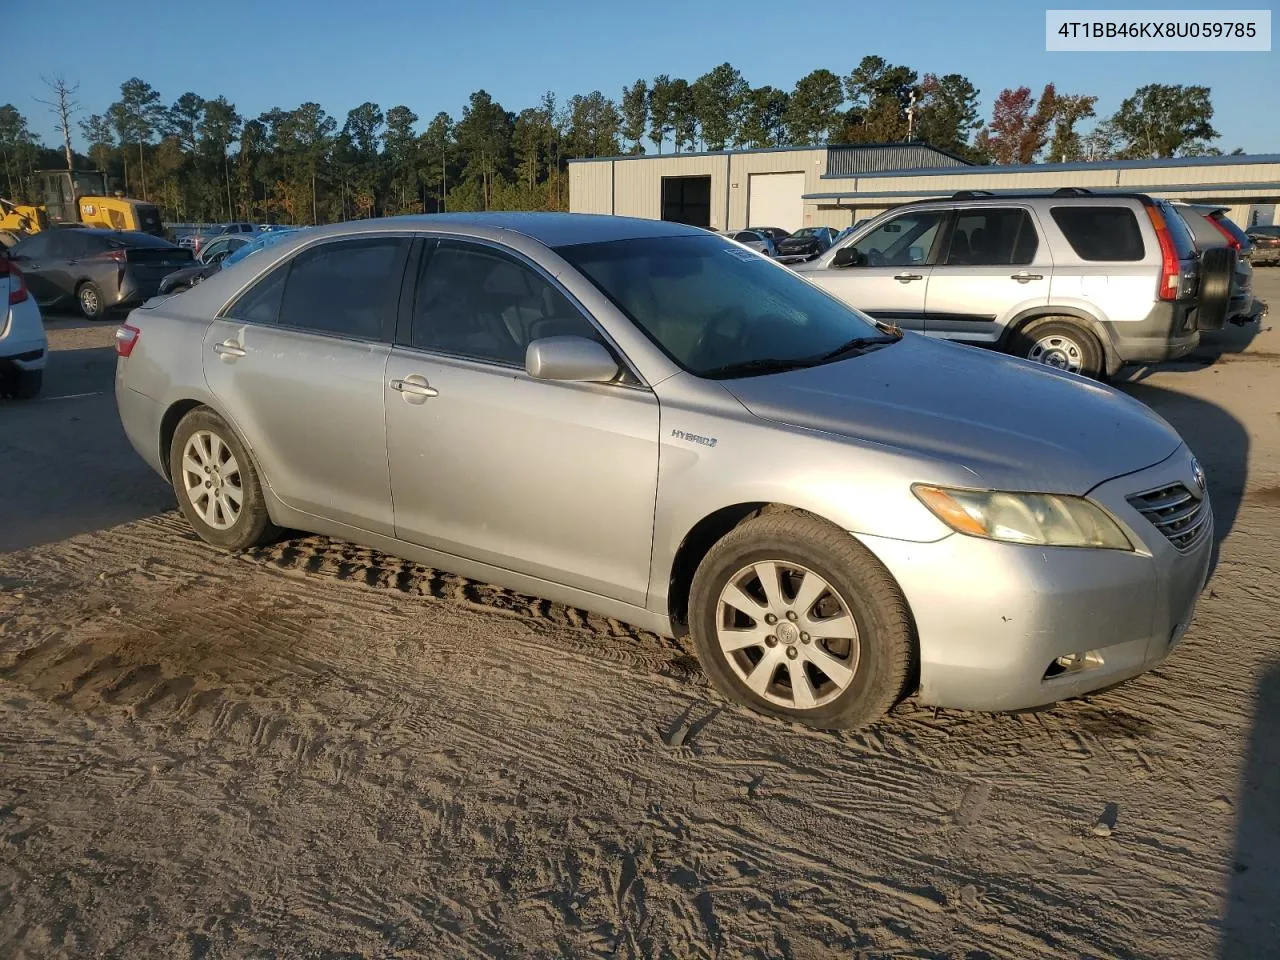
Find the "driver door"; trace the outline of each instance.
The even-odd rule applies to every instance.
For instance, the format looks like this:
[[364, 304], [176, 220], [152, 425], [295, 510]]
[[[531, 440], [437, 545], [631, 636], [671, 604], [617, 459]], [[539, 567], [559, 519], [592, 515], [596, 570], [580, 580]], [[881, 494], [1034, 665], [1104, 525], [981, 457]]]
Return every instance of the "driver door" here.
[[852, 306], [875, 318], [910, 330], [923, 331], [925, 327], [925, 298], [936, 247], [949, 211], [935, 209], [906, 212], [890, 220], [851, 244], [844, 244], [861, 254], [856, 263], [838, 267], [831, 264], [807, 274], [809, 278]]

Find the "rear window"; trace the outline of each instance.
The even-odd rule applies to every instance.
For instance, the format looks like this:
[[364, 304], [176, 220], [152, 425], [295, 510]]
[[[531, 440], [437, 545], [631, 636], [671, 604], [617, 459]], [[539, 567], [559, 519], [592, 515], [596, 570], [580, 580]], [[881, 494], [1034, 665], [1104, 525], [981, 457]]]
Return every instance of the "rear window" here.
[[[1080, 206], [1053, 207], [1051, 215], [1075, 253], [1083, 260], [1118, 262], [1141, 261], [1145, 256], [1145, 248], [1137, 219], [1132, 209], [1122, 206]], [[1189, 240], [1190, 236], [1183, 224], [1183, 233]]]
[[1198, 247], [1193, 233], [1190, 228], [1172, 205], [1164, 201], [1157, 201], [1156, 205], [1165, 220], [1180, 260], [1193, 259], [1198, 256]]

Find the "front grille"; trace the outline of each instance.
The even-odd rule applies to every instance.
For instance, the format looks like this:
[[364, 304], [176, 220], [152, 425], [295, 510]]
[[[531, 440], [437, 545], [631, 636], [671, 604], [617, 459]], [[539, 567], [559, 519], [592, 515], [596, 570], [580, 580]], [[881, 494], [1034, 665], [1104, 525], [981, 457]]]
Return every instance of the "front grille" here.
[[1204, 496], [1195, 494], [1182, 483], [1172, 485], [1128, 497], [1128, 502], [1153, 524], [1178, 550], [1187, 550], [1194, 546], [1207, 529], [1209, 517]]

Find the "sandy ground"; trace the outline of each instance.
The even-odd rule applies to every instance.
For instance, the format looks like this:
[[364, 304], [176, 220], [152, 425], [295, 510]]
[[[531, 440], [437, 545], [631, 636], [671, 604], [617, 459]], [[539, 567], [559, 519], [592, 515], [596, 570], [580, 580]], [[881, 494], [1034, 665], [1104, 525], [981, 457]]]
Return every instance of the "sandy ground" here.
[[[625, 626], [320, 538], [296, 538], [236, 559], [205, 548], [178, 517], [171, 493], [127, 449], [111, 399], [110, 327], [51, 321], [53, 353], [43, 400], [0, 406], [0, 668], [0, 958], [697, 957], [1263, 957], [1280, 955], [1280, 342], [1270, 320], [1205, 345], [1199, 358], [1157, 371], [1137, 371], [1125, 386], [1177, 424], [1207, 466], [1222, 540], [1218, 565], [1189, 635], [1162, 669], [1107, 693], [1018, 716], [925, 711], [909, 701], [877, 728], [849, 735], [818, 734], [726, 705], [709, 688], [687, 648]], [[1280, 270], [1259, 271], [1258, 293], [1280, 303]]]

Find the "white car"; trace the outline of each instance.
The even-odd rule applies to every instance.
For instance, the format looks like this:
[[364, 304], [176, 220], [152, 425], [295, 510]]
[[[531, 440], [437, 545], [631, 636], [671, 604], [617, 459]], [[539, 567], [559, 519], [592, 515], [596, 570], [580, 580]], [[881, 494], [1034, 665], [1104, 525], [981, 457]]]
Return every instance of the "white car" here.
[[0, 395], [20, 399], [29, 399], [37, 395], [41, 387], [48, 349], [41, 313], [34, 299], [29, 293], [21, 272], [9, 260], [7, 251], [0, 247], [0, 299], [0, 309], [4, 310], [0, 327]]

